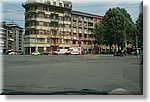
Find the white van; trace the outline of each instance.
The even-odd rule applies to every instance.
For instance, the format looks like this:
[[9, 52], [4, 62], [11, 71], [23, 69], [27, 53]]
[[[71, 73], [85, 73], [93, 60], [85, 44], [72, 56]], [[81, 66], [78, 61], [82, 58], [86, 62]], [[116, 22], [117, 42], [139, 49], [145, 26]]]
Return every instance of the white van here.
[[66, 53], [66, 55], [81, 55], [81, 47], [71, 47], [71, 49], [70, 47]]
[[67, 49], [58, 49], [58, 50], [53, 52], [54, 55], [60, 55], [67, 54], [65, 53], [69, 50]]

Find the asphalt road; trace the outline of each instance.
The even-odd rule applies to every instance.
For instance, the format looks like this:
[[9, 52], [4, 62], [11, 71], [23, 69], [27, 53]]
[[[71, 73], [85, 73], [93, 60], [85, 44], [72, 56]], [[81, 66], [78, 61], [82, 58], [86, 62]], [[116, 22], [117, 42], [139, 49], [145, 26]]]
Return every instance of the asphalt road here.
[[23, 56], [12, 55], [8, 56], [3, 56], [3, 60], [4, 78], [3, 76], [4, 82], [3, 81], [4, 88], [3, 86], [4, 91], [16, 91], [36, 93], [47, 93], [59, 91], [70, 90], [92, 89], [97, 90], [103, 92], [109, 92], [117, 88], [122, 88], [127, 90], [133, 93], [134, 94], [142, 94], [142, 66], [138, 63], [140, 63], [140, 57], [134, 56], [117, 57], [104, 55], [92, 55], [74, 56], [70, 56], [62, 55], [58, 56], [53, 55], [45, 56]]

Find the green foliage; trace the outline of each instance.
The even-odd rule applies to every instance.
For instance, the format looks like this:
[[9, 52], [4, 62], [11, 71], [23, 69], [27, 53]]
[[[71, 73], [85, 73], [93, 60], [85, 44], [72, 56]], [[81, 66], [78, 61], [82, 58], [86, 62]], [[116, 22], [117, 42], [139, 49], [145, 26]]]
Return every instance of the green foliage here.
[[98, 45], [103, 44], [103, 39], [104, 41], [103, 37], [105, 33], [103, 24], [101, 23], [103, 22], [98, 22], [97, 24], [96, 22], [94, 29], [94, 33], [95, 41]]
[[[97, 41], [102, 43], [101, 41], [105, 41], [103, 43], [107, 44], [111, 46], [111, 45], [116, 44], [119, 46], [123, 47], [125, 46], [125, 42], [130, 42], [128, 43], [134, 42], [131, 40], [135, 39], [135, 26], [131, 18], [129, 13], [123, 8], [116, 7], [118, 8], [112, 8], [111, 10], [111, 8], [107, 11], [105, 15], [102, 23], [100, 23], [100, 22], [96, 24], [94, 32], [96, 40]], [[102, 37], [102, 38], [99, 37], [103, 36]], [[134, 39], [133, 37], [134, 35]], [[100, 36], [97, 36], [98, 35]]]
[[140, 13], [138, 18], [136, 22], [137, 33], [139, 37], [139, 44], [142, 45], [143, 41], [143, 15], [144, 14]]

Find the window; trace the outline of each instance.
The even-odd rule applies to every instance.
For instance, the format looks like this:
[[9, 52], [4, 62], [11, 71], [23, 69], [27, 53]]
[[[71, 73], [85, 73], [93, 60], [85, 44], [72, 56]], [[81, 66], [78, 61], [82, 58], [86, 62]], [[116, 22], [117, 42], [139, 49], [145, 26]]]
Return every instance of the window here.
[[33, 43], [35, 42], [35, 39], [30, 39], [30, 42]]
[[59, 6], [62, 7], [62, 3], [59, 3]]
[[39, 26], [44, 26], [44, 22], [39, 22]]
[[50, 15], [47, 15], [47, 19], [50, 19]]
[[79, 27], [82, 27], [82, 23], [79, 23]]
[[89, 23], [90, 22], [93, 21], [93, 18], [88, 18]]
[[70, 8], [69, 5], [70, 4], [64, 4], [65, 9], [66, 8]]
[[73, 41], [73, 44], [76, 44], [76, 41]]
[[53, 20], [56, 20], [56, 15], [53, 15]]
[[50, 9], [51, 8], [47, 7], [47, 11], [50, 11]]
[[35, 18], [35, 14], [32, 14], [32, 18]]
[[79, 16], [79, 21], [82, 21], [82, 16]]
[[76, 16], [74, 14], [73, 19], [74, 20], [76, 20]]
[[43, 38], [38, 38], [37, 41], [39, 43], [44, 43], [45, 41], [45, 39]]
[[47, 38], [47, 43], [51, 43], [51, 39], [49, 38]]
[[87, 28], [87, 23], [84, 23], [84, 27]]
[[73, 25], [73, 27], [76, 27], [76, 22], [74, 22]]
[[31, 26], [35, 26], [35, 22], [32, 22]]
[[70, 21], [70, 17], [66, 16], [65, 19], [65, 21]]
[[84, 29], [84, 33], [87, 33], [87, 29]]
[[87, 34], [84, 34], [84, 38], [87, 38]]
[[73, 28], [73, 32], [76, 32], [76, 28]]
[[70, 13], [68, 11], [64, 11], [64, 15], [68, 15]]
[[79, 29], [79, 33], [82, 33], [82, 29]]
[[78, 41], [78, 44], [81, 44], [81, 41]]
[[59, 20], [62, 21], [62, 16], [59, 16]]
[[40, 29], [39, 34], [42, 35], [43, 33], [42, 29], [41, 31]]
[[61, 24], [59, 24], [59, 27], [62, 28], [64, 26]]
[[31, 38], [32, 39], [27, 38], [23, 40], [25, 41], [23, 42], [28, 43], [35, 43], [35, 39]]
[[82, 37], [82, 35], [83, 34], [79, 33], [79, 37]]
[[51, 26], [50, 25], [50, 23], [47, 23], [47, 27]]
[[69, 29], [69, 25], [67, 23], [66, 25], [66, 29]]
[[56, 6], [56, 2], [54, 0], [53, 5]]
[[44, 18], [44, 15], [43, 14], [39, 14], [39, 15], [40, 18]]
[[87, 21], [87, 17], [84, 17], [84, 21]]
[[92, 32], [92, 30], [89, 30], [89, 34], [93, 33]]
[[90, 42], [89, 40], [88, 45], [91, 45], [91, 41]]

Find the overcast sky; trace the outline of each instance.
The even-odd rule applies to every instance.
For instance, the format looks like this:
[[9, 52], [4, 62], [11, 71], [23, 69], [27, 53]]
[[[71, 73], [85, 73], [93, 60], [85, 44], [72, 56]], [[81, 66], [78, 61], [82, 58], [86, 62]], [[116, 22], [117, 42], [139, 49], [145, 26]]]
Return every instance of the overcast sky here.
[[[114, 7], [116, 7], [125, 8], [131, 16], [134, 22], [137, 18], [139, 14], [139, 8], [141, 0], [69, 0], [72, 1], [73, 6], [73, 10], [75, 10], [90, 13], [103, 16], [108, 9]], [[2, 4], [1, 15], [3, 15], [3, 19], [8, 22], [12, 22], [12, 21], [18, 24], [19, 26], [24, 27], [24, 9], [21, 4], [25, 2], [25, 0], [3, 0]]]

